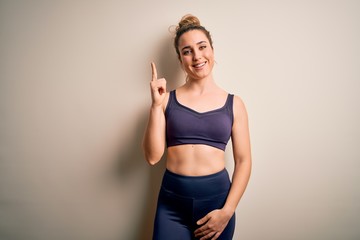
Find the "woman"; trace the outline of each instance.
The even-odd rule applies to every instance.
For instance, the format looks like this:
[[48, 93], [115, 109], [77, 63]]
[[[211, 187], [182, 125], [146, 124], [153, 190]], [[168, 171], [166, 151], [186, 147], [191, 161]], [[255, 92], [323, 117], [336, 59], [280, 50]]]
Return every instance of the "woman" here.
[[[164, 78], [158, 79], [156, 67], [152, 62], [152, 79], [150, 84], [152, 101], [149, 119], [143, 141], [143, 147], [146, 159], [151, 165], [156, 164], [164, 154], [165, 147], [167, 147], [166, 167], [159, 196], [154, 228], [153, 239], [161, 240], [188, 239], [232, 239], [235, 227], [235, 210], [246, 188], [251, 173], [251, 155], [247, 115], [245, 107], [241, 99], [228, 93], [215, 84], [212, 73], [214, 62], [214, 51], [210, 33], [203, 27], [195, 16], [187, 15], [181, 19], [176, 30], [174, 45], [182, 68], [187, 74], [187, 80], [184, 85], [168, 93], [166, 89], [166, 82]], [[234, 170], [231, 183], [225, 165], [225, 147], [231, 136], [233, 146]]]

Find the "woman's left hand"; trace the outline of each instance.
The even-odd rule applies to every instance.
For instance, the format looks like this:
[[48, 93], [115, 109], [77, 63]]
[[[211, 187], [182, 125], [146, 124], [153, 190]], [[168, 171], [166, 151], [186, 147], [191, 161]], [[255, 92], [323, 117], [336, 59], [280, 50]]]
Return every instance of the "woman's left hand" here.
[[206, 216], [197, 221], [198, 226], [199, 225], [204, 225], [200, 227], [194, 232], [195, 236], [200, 238], [200, 240], [210, 239], [213, 240], [217, 239], [223, 231], [227, 225], [232, 215], [222, 209], [216, 209], [207, 214]]

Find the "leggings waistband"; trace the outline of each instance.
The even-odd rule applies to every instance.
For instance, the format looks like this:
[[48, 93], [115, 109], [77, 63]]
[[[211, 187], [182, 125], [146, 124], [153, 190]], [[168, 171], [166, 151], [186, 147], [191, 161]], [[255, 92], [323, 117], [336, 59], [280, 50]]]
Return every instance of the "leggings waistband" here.
[[166, 168], [163, 178], [162, 184], [162, 188], [169, 192], [171, 192], [180, 196], [189, 197], [204, 197], [220, 195], [229, 191], [231, 184], [227, 170], [225, 169], [219, 172], [213, 174], [202, 176], [186, 176], [177, 174], [170, 171]]

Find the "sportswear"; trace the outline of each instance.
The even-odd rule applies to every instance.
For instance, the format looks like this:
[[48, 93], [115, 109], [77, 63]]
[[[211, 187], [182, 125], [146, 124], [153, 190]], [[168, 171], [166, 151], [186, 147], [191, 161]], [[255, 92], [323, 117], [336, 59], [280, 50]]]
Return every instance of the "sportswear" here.
[[166, 126], [166, 137], [167, 147], [185, 144], [205, 144], [225, 151], [226, 146], [230, 138], [233, 122], [233, 101], [234, 95], [228, 94], [226, 102], [223, 107], [205, 112], [199, 112], [194, 110], [179, 103], [176, 97], [176, 89], [170, 92], [168, 103], [165, 110]]
[[[226, 169], [213, 174], [202, 176], [185, 176], [174, 173], [166, 169], [163, 178], [159, 195], [154, 225], [153, 240], [197, 240], [194, 235], [194, 231], [201, 226], [197, 225], [196, 222], [215, 209], [221, 209], [224, 205], [226, 201], [231, 185], [228, 173]], [[229, 240], [233, 239], [235, 229], [236, 217], [235, 212], [230, 219], [227, 225], [217, 240]]]

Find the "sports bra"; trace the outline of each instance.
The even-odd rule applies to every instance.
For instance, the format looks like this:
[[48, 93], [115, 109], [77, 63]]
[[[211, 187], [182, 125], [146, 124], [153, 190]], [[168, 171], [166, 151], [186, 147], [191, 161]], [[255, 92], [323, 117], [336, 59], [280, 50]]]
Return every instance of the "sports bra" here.
[[185, 144], [205, 144], [225, 151], [226, 146], [230, 138], [233, 122], [233, 99], [234, 95], [228, 94], [226, 102], [224, 106], [217, 109], [204, 112], [198, 112], [179, 103], [176, 97], [176, 91], [174, 90], [170, 92], [169, 99], [165, 110], [166, 126], [166, 142], [168, 147]]

